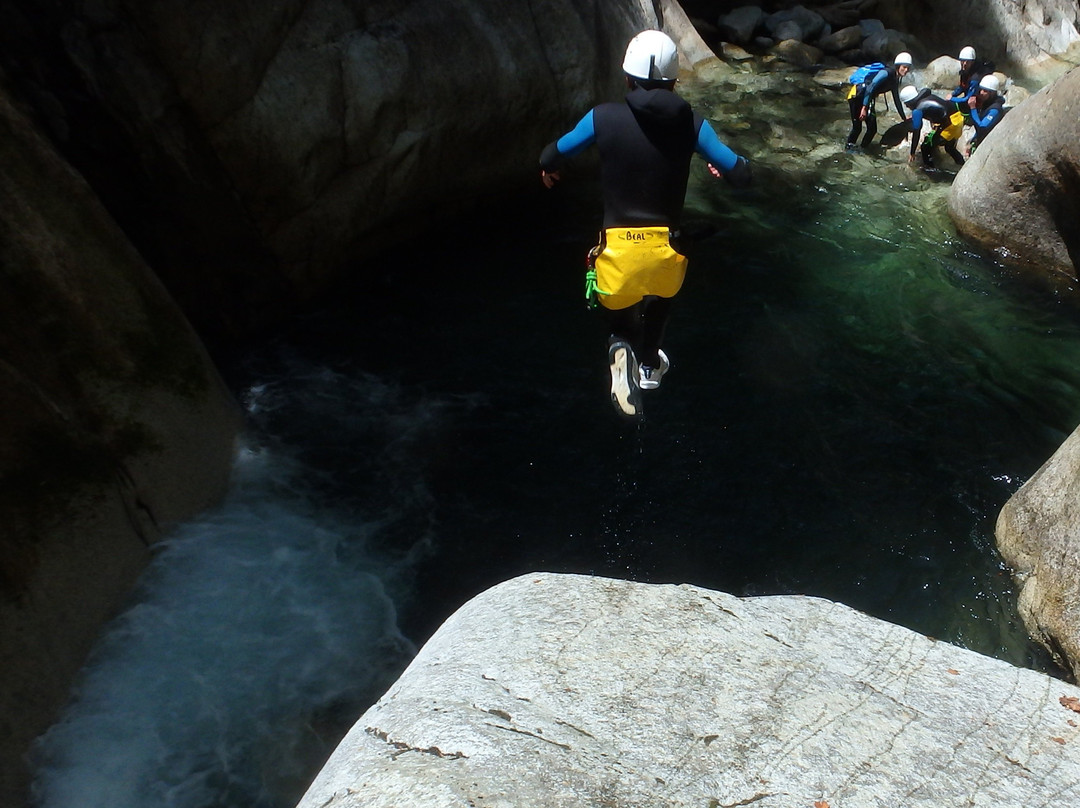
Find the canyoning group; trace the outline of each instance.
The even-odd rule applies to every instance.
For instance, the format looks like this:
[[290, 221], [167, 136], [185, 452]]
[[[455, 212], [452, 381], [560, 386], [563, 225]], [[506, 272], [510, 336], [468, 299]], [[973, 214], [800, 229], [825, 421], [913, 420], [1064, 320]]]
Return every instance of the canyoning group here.
[[[935, 149], [940, 146], [958, 166], [965, 163], [958, 147], [965, 126], [975, 127], [967, 148], [967, 157], [996, 125], [1004, 115], [1004, 100], [999, 77], [995, 75], [993, 62], [977, 59], [975, 48], [966, 45], [957, 56], [960, 63], [958, 82], [947, 99], [934, 94], [931, 88], [904, 82], [912, 71], [912, 55], [907, 52], [898, 52], [891, 65], [877, 62], [859, 67], [849, 77], [850, 87], [847, 94], [852, 126], [845, 143], [845, 150], [854, 151], [859, 148], [859, 136], [865, 123], [866, 131], [861, 140], [862, 149], [870, 147], [877, 132], [876, 105], [878, 98], [890, 93], [902, 121], [883, 133], [880, 144], [885, 147], [896, 146], [910, 135], [909, 162], [914, 162], [916, 150], [920, 151], [923, 168], [935, 170]], [[927, 133], [922, 137], [923, 124], [929, 125]], [[905, 106], [911, 113], [910, 117], [904, 113]]]

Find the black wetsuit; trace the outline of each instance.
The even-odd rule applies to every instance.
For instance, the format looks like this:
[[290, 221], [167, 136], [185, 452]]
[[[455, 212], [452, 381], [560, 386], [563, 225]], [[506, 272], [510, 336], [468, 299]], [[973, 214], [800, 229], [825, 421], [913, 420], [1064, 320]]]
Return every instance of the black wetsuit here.
[[941, 137], [941, 133], [951, 124], [951, 115], [956, 106], [932, 93], [925, 88], [911, 103], [912, 114], [911, 118], [913, 135], [911, 139], [910, 154], [914, 155], [924, 121], [930, 123], [931, 129], [921, 143], [921, 153], [924, 165], [932, 168], [934, 164], [933, 150], [935, 146], [941, 145], [957, 165], [962, 165], [964, 160], [957, 147], [956, 141]]

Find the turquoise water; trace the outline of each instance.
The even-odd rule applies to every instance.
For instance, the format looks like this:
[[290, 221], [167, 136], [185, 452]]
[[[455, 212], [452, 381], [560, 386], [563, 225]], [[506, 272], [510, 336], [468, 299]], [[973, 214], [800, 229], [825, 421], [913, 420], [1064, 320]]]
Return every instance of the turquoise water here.
[[338, 737], [403, 668], [415, 647], [472, 594], [509, 577], [534, 570], [585, 572], [651, 582], [689, 582], [742, 595], [801, 593], [834, 599], [914, 630], [1022, 665], [1062, 675], [1025, 634], [1016, 613], [1015, 587], [994, 548], [993, 525], [1000, 507], [1080, 422], [1080, 318], [1072, 303], [1043, 291], [956, 240], [945, 212], [949, 176], [912, 173], [899, 156], [838, 154], [847, 121], [835, 98], [798, 75], [774, 82], [754, 75], [727, 77], [697, 91], [730, 143], [756, 160], [757, 183], [736, 193], [695, 165], [686, 219], [699, 236], [665, 344], [674, 365], [637, 426], [616, 420], [607, 397], [604, 323], [582, 301], [583, 260], [600, 215], [587, 163], [567, 172], [565, 186], [550, 194], [530, 188], [511, 204], [474, 212], [465, 222], [398, 249], [318, 308], [242, 354], [226, 373], [249, 413], [249, 434], [228, 502], [177, 531], [94, 653], [64, 717], [38, 745], [36, 793], [42, 807], [291, 806]]

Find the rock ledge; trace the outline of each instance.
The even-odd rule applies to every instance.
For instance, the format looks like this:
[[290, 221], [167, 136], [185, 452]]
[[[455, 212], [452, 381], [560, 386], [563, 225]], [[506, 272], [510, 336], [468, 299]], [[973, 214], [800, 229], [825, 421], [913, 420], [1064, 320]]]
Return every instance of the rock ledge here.
[[1080, 715], [1070, 709], [1080, 690], [1058, 680], [922, 636], [828, 601], [796, 596], [743, 599], [691, 586], [651, 585], [573, 575], [532, 574], [495, 586], [466, 604], [441, 627], [394, 686], [351, 730], [299, 804], [303, 808], [402, 806], [570, 806], [595, 805], [734, 806], [931, 806], [1080, 805]]

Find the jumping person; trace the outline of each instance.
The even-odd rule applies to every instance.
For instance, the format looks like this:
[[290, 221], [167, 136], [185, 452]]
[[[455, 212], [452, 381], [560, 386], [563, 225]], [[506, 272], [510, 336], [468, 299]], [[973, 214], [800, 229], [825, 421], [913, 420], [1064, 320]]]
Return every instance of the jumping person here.
[[867, 128], [861, 144], [865, 148], [869, 146], [877, 132], [877, 123], [875, 105], [878, 95], [888, 92], [892, 93], [896, 108], [902, 120], [907, 120], [899, 96], [900, 81], [911, 71], [912, 57], [908, 52], [900, 52], [895, 58], [892, 67], [883, 66], [858, 83], [854, 83], [847, 97], [852, 125], [846, 141], [846, 151], [854, 150], [864, 123]]
[[976, 95], [968, 100], [971, 119], [975, 129], [975, 133], [968, 144], [968, 155], [970, 155], [1004, 116], [1004, 99], [1000, 94], [1000, 82], [996, 75], [991, 73], [981, 77]]
[[911, 110], [911, 126], [912, 136], [909, 157], [909, 162], [913, 162], [924, 122], [929, 123], [930, 129], [920, 145], [923, 165], [927, 168], [934, 168], [934, 148], [941, 145], [957, 165], [963, 165], [964, 159], [957, 147], [957, 141], [962, 133], [963, 119], [959, 114], [953, 120], [950, 102], [933, 94], [929, 88], [919, 89], [909, 85], [904, 87], [900, 92], [901, 101]]
[[678, 69], [676, 44], [663, 32], [648, 29], [631, 39], [622, 64], [628, 90], [623, 101], [600, 104], [588, 112], [573, 129], [545, 147], [540, 157], [541, 179], [546, 187], [553, 188], [567, 159], [595, 144], [599, 150], [604, 211], [601, 243], [590, 252], [592, 288], [609, 321], [608, 355], [612, 400], [618, 412], [634, 419], [642, 414], [640, 390], [656, 389], [671, 363], [661, 347], [672, 299], [682, 286], [687, 260], [675, 246], [693, 152], [707, 159], [711, 172], [739, 188], [751, 183], [750, 163], [719, 140], [711, 125], [674, 92]]

